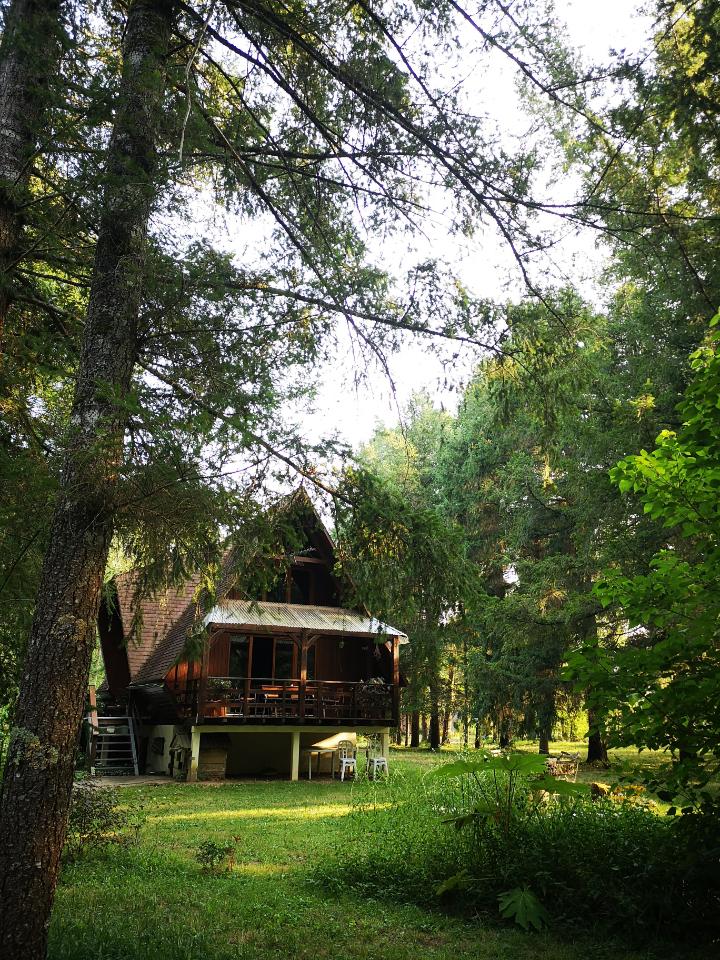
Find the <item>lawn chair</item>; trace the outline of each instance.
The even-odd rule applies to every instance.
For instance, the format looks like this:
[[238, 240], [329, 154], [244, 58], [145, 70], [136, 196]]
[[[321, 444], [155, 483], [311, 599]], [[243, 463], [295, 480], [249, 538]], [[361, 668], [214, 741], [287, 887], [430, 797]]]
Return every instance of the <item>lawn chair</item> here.
[[379, 772], [384, 771], [386, 775], [389, 773], [388, 762], [387, 758], [383, 755], [381, 739], [375, 735], [368, 737], [367, 753], [366, 773], [369, 778], [375, 780]]
[[576, 782], [580, 760], [579, 754], [571, 754], [564, 751], [559, 756], [548, 759], [548, 772], [554, 777], [572, 782]]
[[340, 775], [340, 780], [344, 781], [345, 772], [351, 770], [355, 779], [357, 776], [357, 770], [356, 749], [352, 741], [346, 740], [342, 740], [338, 742], [337, 753], [339, 761]]

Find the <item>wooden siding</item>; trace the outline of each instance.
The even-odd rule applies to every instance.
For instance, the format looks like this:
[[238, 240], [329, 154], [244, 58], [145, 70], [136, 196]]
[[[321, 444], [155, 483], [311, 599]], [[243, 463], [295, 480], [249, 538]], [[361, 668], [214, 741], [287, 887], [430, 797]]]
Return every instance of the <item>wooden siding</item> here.
[[208, 664], [209, 676], [224, 676], [228, 675], [229, 669], [229, 645], [230, 637], [229, 633], [224, 631], [213, 636], [210, 646]]

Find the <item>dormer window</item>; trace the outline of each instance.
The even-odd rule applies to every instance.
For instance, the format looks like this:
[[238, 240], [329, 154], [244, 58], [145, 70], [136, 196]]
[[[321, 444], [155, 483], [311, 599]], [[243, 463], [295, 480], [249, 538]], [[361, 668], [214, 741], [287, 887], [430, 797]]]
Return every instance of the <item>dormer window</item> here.
[[310, 570], [302, 567], [294, 566], [291, 570], [291, 582], [290, 586], [291, 602], [298, 604], [312, 604], [314, 599], [313, 596], [314, 590], [313, 577]]

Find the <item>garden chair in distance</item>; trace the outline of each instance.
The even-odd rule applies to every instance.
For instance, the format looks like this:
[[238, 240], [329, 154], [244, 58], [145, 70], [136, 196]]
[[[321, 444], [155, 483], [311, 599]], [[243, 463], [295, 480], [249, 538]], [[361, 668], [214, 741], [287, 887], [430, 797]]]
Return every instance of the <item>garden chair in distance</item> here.
[[388, 761], [382, 752], [382, 746], [380, 738], [376, 736], [369, 736], [367, 748], [366, 775], [371, 779], [376, 779], [379, 772], [382, 771], [389, 774]]
[[349, 740], [342, 740], [338, 742], [337, 753], [339, 759], [340, 773], [340, 780], [343, 781], [345, 776], [345, 772], [352, 770], [353, 776], [357, 779], [357, 768], [356, 749], [354, 744]]
[[548, 759], [548, 772], [554, 777], [572, 782], [576, 782], [580, 760], [579, 754], [570, 754], [564, 751], [559, 756]]

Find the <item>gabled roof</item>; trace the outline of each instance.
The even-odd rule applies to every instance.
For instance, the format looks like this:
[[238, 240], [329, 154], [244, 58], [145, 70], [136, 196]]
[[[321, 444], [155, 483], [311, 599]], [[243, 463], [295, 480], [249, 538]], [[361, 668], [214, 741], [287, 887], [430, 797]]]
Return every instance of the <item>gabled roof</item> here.
[[[340, 608], [227, 599], [227, 595], [236, 581], [234, 553], [229, 549], [225, 555], [212, 609], [208, 612], [210, 593], [200, 588], [200, 573], [196, 574], [180, 586], [167, 589], [157, 596], [141, 600], [139, 610], [141, 625], [139, 637], [132, 637], [136, 575], [132, 572], [115, 577], [119, 614], [126, 646], [131, 686], [162, 681], [172, 667], [181, 659], [189, 636], [193, 630], [209, 625], [233, 625], [241, 628], [307, 630], [317, 633], [341, 633], [367, 637], [394, 636], [407, 639], [403, 633], [365, 614]], [[281, 502], [277, 509], [286, 510], [295, 507], [308, 510], [311, 515], [314, 542], [331, 564], [334, 551], [334, 543], [306, 491], [301, 487]]]

